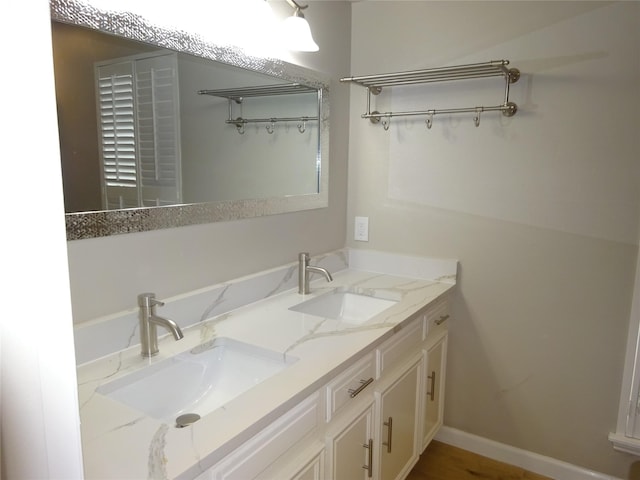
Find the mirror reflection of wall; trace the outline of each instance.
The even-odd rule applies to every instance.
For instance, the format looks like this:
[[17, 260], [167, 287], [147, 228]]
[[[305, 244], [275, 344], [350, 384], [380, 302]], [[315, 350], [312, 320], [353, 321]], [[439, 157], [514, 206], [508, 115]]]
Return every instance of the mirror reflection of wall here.
[[[177, 203], [193, 203], [302, 195], [318, 192], [319, 130], [317, 121], [306, 122], [302, 132], [297, 121], [274, 123], [270, 134], [265, 123], [246, 123], [242, 135], [235, 125], [225, 122], [229, 117], [229, 103], [226, 99], [197, 94], [199, 90], [279, 84], [284, 81], [270, 76], [184, 54], [177, 54], [180, 114], [178, 119], [181, 149], [177, 156], [181, 156]], [[105, 207], [104, 175], [101, 166], [101, 138], [96, 108], [95, 63], [134, 57], [154, 56], [157, 48], [68, 24], [53, 22], [54, 62], [66, 213], [99, 210]], [[271, 97], [248, 98], [233, 106], [233, 115], [245, 118], [318, 117], [318, 99], [315, 92]], [[138, 206], [163, 205], [160, 201], [154, 204], [152, 199]], [[157, 136], [155, 144], [160, 144], [163, 137]]]
[[296, 121], [274, 123], [272, 133], [268, 131], [269, 123], [246, 123], [241, 135], [235, 125], [226, 123], [231, 111], [232, 118], [259, 119], [271, 118], [318, 117], [317, 91], [302, 94], [252, 97], [246, 97], [239, 103], [215, 96], [195, 94], [202, 90], [224, 89], [288, 83], [278, 79], [219, 64], [212, 70], [211, 63], [192, 56], [179, 55], [179, 64], [181, 88], [183, 173], [183, 182], [190, 187], [185, 189], [185, 203], [191, 203], [276, 197], [318, 193], [318, 152], [319, 126], [317, 121], [309, 122], [303, 134], [299, 132]]

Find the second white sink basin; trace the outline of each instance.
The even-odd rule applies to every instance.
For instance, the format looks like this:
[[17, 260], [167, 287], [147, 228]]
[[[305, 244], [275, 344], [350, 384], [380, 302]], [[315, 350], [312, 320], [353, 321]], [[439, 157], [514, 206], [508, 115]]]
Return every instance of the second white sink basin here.
[[346, 323], [358, 325], [363, 324], [376, 315], [396, 304], [398, 301], [389, 299], [345, 291], [335, 290], [291, 307], [290, 310], [321, 317], [339, 320]]
[[295, 362], [297, 358], [233, 340], [229, 338], [219, 338], [187, 351], [97, 388], [97, 392], [127, 405], [154, 418], [171, 423], [181, 414], [192, 413], [203, 416], [219, 407]]

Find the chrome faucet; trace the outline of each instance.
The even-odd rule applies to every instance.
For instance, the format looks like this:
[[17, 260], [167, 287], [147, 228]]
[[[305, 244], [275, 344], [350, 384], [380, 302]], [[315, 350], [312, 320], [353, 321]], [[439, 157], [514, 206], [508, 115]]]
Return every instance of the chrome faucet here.
[[318, 273], [323, 274], [328, 282], [331, 282], [333, 279], [330, 273], [324, 268], [309, 265], [310, 258], [308, 252], [299, 253], [298, 276], [299, 283], [298, 294], [306, 294], [310, 293], [309, 278], [311, 273]]
[[164, 303], [156, 299], [154, 293], [143, 293], [138, 296], [138, 305], [140, 308], [139, 315], [140, 325], [141, 355], [144, 357], [150, 357], [159, 353], [158, 344], [157, 324], [167, 329], [172, 333], [175, 340], [179, 340], [183, 338], [183, 334], [179, 326], [173, 321], [156, 315], [155, 310], [155, 306], [163, 306]]

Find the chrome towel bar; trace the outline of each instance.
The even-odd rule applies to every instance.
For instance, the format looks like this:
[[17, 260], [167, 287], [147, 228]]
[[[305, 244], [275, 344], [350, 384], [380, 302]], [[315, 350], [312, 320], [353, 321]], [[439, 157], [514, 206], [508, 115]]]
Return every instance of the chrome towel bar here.
[[[369, 118], [372, 123], [382, 123], [383, 127], [388, 130], [391, 118], [399, 116], [427, 116], [426, 122], [427, 128], [431, 128], [434, 116], [438, 114], [476, 113], [473, 119], [476, 126], [480, 124], [480, 116], [481, 112], [500, 111], [505, 116], [509, 117], [514, 116], [518, 109], [517, 105], [509, 100], [509, 86], [520, 78], [520, 71], [515, 68], [508, 68], [509, 60], [498, 60], [489, 62], [392, 73], [341, 78], [340, 82], [351, 82], [367, 88], [368, 92], [366, 112], [360, 116], [364, 118]], [[388, 112], [381, 112], [371, 109], [371, 95], [378, 95], [385, 88], [389, 87], [475, 79], [488, 77], [503, 77], [505, 81], [503, 104], [488, 106], [481, 106], [457, 108], [428, 109], [412, 111]]]

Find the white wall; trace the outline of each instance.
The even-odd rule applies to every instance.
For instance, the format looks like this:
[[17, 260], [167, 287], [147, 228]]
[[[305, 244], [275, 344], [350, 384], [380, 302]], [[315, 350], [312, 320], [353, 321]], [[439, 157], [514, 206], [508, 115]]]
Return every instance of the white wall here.
[[[102, 315], [135, 307], [136, 294], [145, 291], [152, 291], [162, 298], [295, 261], [299, 251], [309, 251], [312, 255], [344, 247], [345, 233], [347, 139], [348, 135], [348, 88], [336, 80], [350, 69], [350, 5], [346, 2], [315, 2], [305, 15], [321, 48], [319, 52], [293, 55], [288, 59], [303, 66], [323, 72], [331, 78], [331, 102], [329, 207], [325, 209], [244, 220], [69, 242], [68, 246], [74, 322], [82, 322]], [[291, 14], [292, 9], [283, 2], [269, 2], [280, 15]]]
[[[640, 196], [638, 117], [640, 94], [638, 51], [640, 40], [640, 2], [432, 2], [379, 1], [353, 3], [351, 74], [358, 75], [506, 59], [522, 71], [522, 79], [512, 86], [511, 98], [521, 109], [512, 119], [485, 112], [477, 129], [470, 115], [449, 119], [436, 116], [431, 131], [422, 123], [393, 118], [389, 132], [358, 117], [365, 109], [365, 90], [352, 86], [350, 130], [348, 237], [349, 246], [457, 258], [462, 266], [451, 331], [445, 424], [471, 433], [602, 472], [626, 478], [634, 458], [613, 451], [606, 437], [615, 427], [637, 251]], [[413, 109], [474, 106], [471, 82], [458, 93], [450, 87], [420, 87], [410, 94], [382, 92], [379, 111], [403, 106], [415, 98]], [[353, 242], [353, 216], [370, 217], [370, 243]], [[501, 97], [501, 82], [496, 83], [498, 101]], [[483, 103], [487, 94], [483, 86], [479, 94]]]
[[82, 479], [82, 465], [73, 337], [66, 256], [65, 228], [57, 128], [48, 0], [8, 2], [2, 11], [9, 20], [0, 34], [5, 49], [4, 60], [15, 75], [3, 75], [0, 84], [3, 100], [2, 134], [4, 179], [0, 194], [2, 201], [3, 237], [1, 259], [3, 282], [1, 327], [2, 331], [1, 373], [2, 477], [6, 479]]

